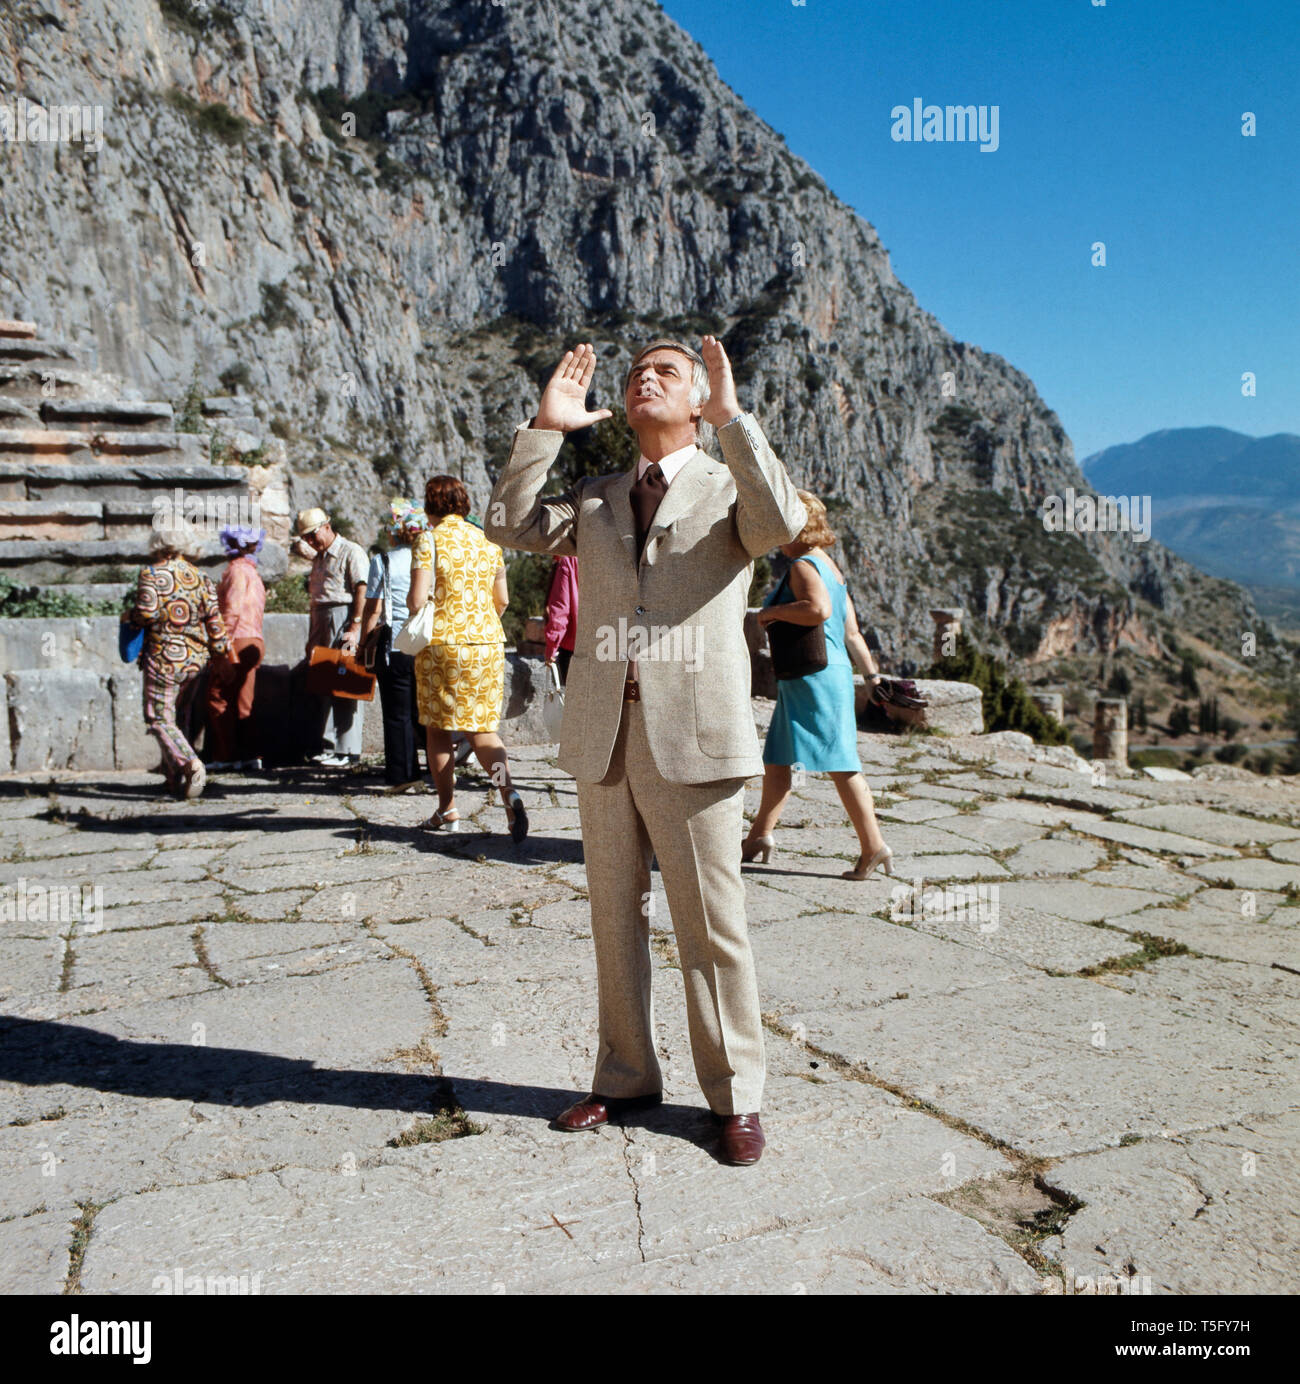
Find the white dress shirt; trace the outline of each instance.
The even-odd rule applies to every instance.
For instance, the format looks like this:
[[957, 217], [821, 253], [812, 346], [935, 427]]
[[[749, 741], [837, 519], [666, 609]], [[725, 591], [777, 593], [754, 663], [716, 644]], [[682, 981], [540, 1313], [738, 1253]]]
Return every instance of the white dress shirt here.
[[[662, 458], [659, 463], [667, 485], [671, 484], [676, 475], [697, 450], [697, 443], [692, 443]], [[636, 477], [638, 481], [652, 463], [642, 454], [638, 462]]]

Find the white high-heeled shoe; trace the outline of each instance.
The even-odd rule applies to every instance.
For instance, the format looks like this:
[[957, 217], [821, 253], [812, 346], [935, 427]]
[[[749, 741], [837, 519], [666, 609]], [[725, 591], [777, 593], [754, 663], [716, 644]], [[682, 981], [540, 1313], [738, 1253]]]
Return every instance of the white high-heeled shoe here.
[[868, 860], [864, 855], [860, 855], [853, 870], [843, 872], [841, 877], [848, 879], [860, 881], [867, 879], [878, 864], [883, 865], [884, 873], [889, 876], [893, 876], [892, 862], [893, 854], [891, 848], [886, 845]]
[[419, 828], [423, 830], [434, 831], [445, 828], [448, 832], [457, 833], [460, 829], [460, 819], [457, 809], [451, 808], [445, 811], [438, 809], [427, 819], [419, 824]]
[[770, 862], [774, 853], [774, 838], [771, 834], [748, 840], [742, 840], [742, 863], [749, 863], [755, 861], [766, 864]]

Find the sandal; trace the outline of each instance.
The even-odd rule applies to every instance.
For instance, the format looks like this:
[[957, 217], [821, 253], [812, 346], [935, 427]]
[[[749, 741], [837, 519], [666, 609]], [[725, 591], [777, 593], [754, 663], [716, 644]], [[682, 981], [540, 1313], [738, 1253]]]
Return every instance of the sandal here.
[[458, 812], [454, 807], [446, 810], [438, 809], [427, 819], [419, 824], [419, 829], [432, 831], [440, 829], [445, 826], [449, 832], [458, 832], [460, 823]]
[[510, 815], [508, 821], [510, 834], [514, 843], [518, 844], [527, 836], [528, 828], [528, 820], [526, 811], [518, 792], [512, 789], [504, 801], [503, 805]]

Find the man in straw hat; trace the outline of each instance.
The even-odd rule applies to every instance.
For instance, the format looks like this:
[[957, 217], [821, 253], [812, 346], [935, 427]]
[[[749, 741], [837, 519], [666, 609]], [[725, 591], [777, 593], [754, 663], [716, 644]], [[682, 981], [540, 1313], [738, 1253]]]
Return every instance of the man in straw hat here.
[[[322, 508], [312, 507], [297, 514], [295, 535], [316, 553], [308, 580], [311, 608], [306, 654], [307, 658], [316, 646], [339, 647], [355, 657], [359, 644], [368, 570], [368, 558], [361, 546], [334, 532], [331, 519]], [[361, 754], [364, 702], [326, 696], [323, 700], [322, 752], [312, 761], [326, 767], [340, 767], [358, 763]]]

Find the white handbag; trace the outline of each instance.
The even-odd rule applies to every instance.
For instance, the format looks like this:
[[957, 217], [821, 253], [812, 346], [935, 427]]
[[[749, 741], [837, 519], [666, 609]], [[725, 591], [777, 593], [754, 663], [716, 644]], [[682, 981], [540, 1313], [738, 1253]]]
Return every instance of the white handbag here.
[[551, 741], [556, 743], [560, 742], [564, 708], [564, 696], [557, 666], [553, 663], [546, 664], [545, 685], [542, 695], [542, 717], [545, 731]]
[[393, 641], [393, 647], [401, 652], [412, 656], [416, 655], [431, 643], [434, 628], [435, 608], [433, 601], [429, 601], [417, 611], [411, 614]]
[[409, 615], [401, 629], [394, 637], [392, 647], [405, 654], [415, 656], [431, 643], [434, 626], [435, 607], [433, 597], [433, 586], [437, 579], [435, 551], [431, 534], [430, 541], [431, 583], [429, 597], [419, 610]]

